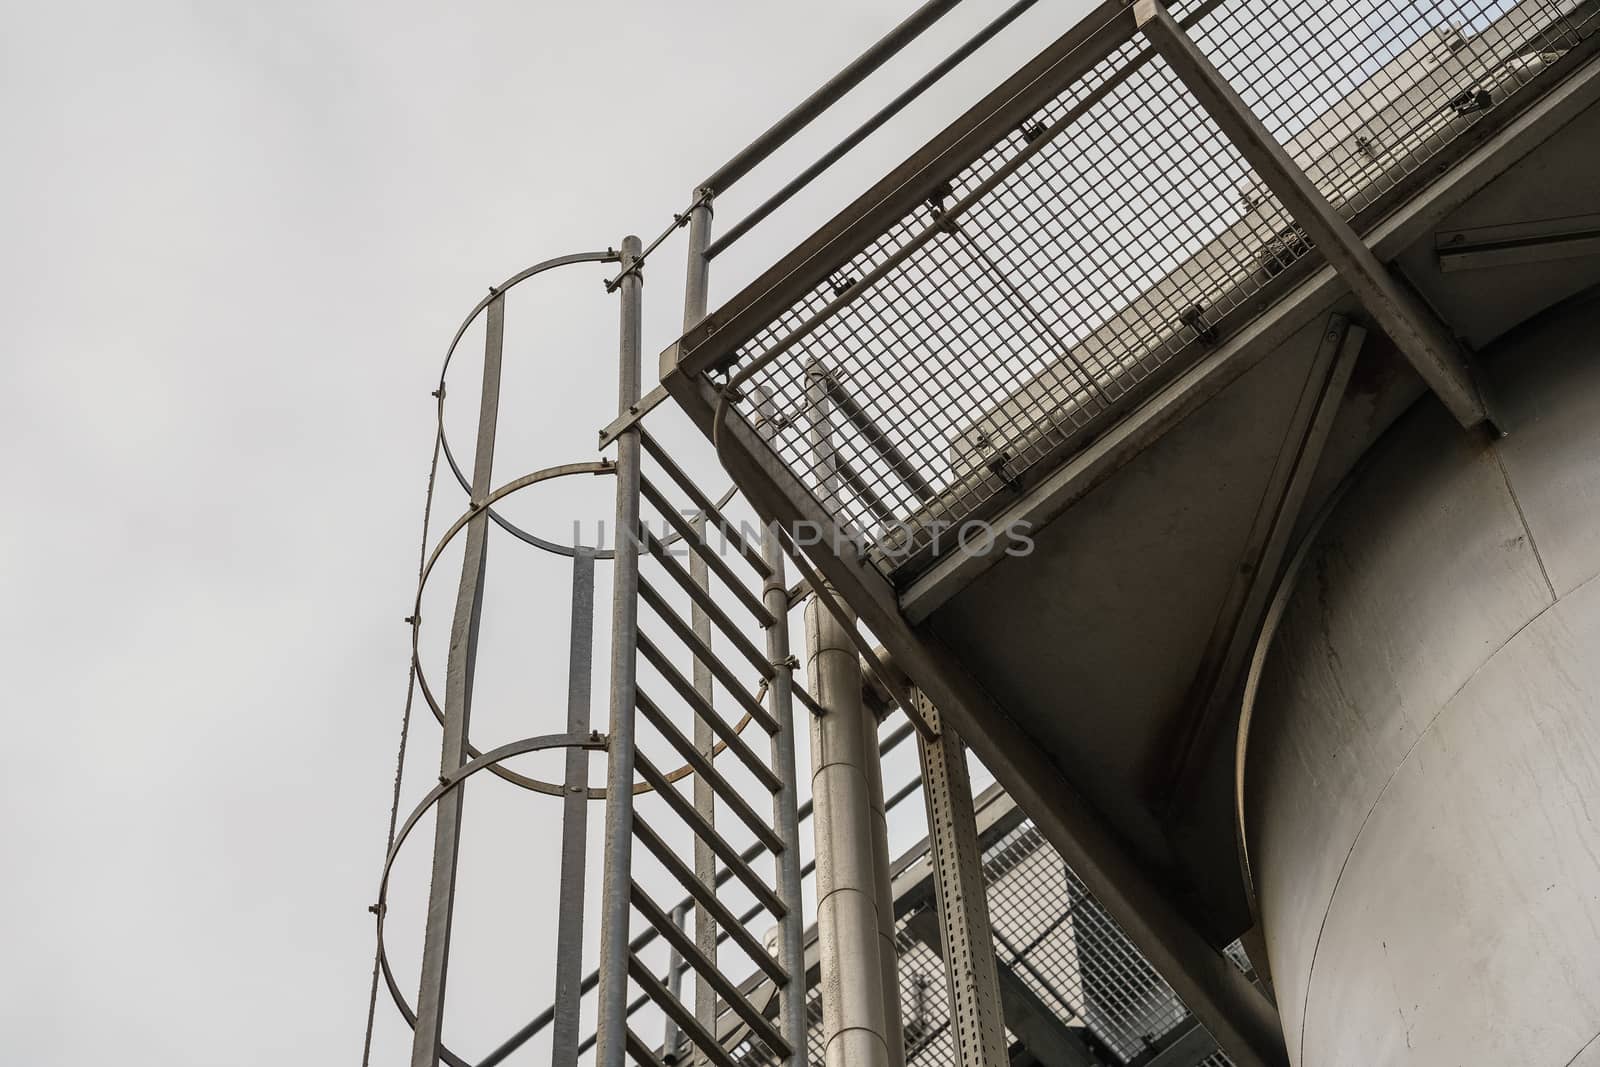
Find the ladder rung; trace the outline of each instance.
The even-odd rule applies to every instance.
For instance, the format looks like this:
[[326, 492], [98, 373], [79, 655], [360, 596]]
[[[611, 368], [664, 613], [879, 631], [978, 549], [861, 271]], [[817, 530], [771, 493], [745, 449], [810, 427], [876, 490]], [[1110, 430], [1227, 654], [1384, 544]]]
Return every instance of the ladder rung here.
[[777, 792], [783, 787], [780, 779], [754, 752], [734, 728], [727, 723], [642, 631], [636, 631], [637, 648], [695, 713], [708, 723], [727, 746], [770, 792]]
[[716, 768], [713, 762], [692, 743], [681, 732], [636, 685], [636, 705], [690, 767], [711, 786], [713, 790], [766, 848], [775, 855], [784, 851], [783, 842]]
[[693, 630], [690, 624], [678, 617], [671, 607], [642, 576], [639, 580], [639, 591], [642, 598], [668, 626], [696, 660], [705, 665], [741, 707], [770, 735], [778, 733], [778, 724], [760, 703], [745, 688], [736, 675]]
[[772, 569], [761, 556], [724, 517], [712, 501], [677, 465], [660, 445], [641, 427], [641, 442], [646, 450], [676, 484], [690, 497], [696, 508], [706, 515], [709, 524], [713, 521], [764, 581], [772, 576]]
[[673, 1020], [695, 1045], [720, 1067], [741, 1067], [679, 1000], [672, 995], [638, 958], [630, 953], [628, 957], [628, 970], [631, 977], [660, 1009]]
[[767, 975], [777, 985], [787, 985], [788, 977], [784, 969], [736, 916], [718, 898], [714, 887], [707, 887], [679, 856], [673, 852], [653, 829], [635, 812], [633, 826], [635, 835], [694, 900], [708, 910], [719, 928], [726, 932]]
[[723, 863], [777, 919], [782, 919], [788, 911], [773, 889], [762, 881], [739, 853], [695, 809], [692, 804], [679, 793], [642, 753], [635, 753], [636, 770], [698, 838], [703, 840]]
[[[641, 536], [649, 552], [685, 592], [702, 607], [728, 638], [740, 646], [740, 650], [765, 677], [770, 678], [775, 670], [770, 662], [734, 623], [706, 588], [700, 587], [691, 574], [647, 528], [641, 525]], [[770, 614], [767, 619], [757, 619], [764, 628], [771, 625]]]
[[658, 1059], [653, 1050], [629, 1028], [625, 1026], [624, 1031], [625, 1046], [630, 1055], [640, 1064], [644, 1067], [664, 1067], [660, 1059]]
[[640, 486], [642, 494], [692, 550], [705, 561], [709, 570], [738, 595], [752, 613], [766, 625], [771, 618], [760, 598], [729, 568], [720, 555], [710, 545], [672, 505], [649, 480], [641, 477]]
[[634, 906], [678, 952], [685, 961], [700, 975], [767, 1046], [781, 1058], [789, 1056], [790, 1047], [776, 1027], [754, 1007], [733, 983], [729, 981], [714, 962], [703, 955], [694, 941], [685, 934], [635, 882], [630, 881], [630, 896]]

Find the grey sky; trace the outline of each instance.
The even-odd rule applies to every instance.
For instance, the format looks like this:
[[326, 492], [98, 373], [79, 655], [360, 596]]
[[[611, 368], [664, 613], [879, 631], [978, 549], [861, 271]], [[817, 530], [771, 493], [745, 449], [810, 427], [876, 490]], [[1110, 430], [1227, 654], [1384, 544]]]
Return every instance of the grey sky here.
[[[0, 1020], [8, 1061], [35, 1064], [355, 1063], [360, 1051], [375, 891], [404, 679], [406, 628], [431, 430], [433, 381], [445, 341], [486, 286], [543, 257], [655, 234], [704, 175], [901, 17], [909, 3], [627, 3], [601, 4], [10, 4], [0, 42], [0, 104], [7, 154], [0, 208], [7, 379], [0, 425], [13, 504], [0, 530], [1, 647], [11, 684], [1, 765]], [[448, 1033], [479, 1055], [548, 997], [549, 812], [484, 788], [470, 798]], [[498, 482], [538, 466], [587, 457], [613, 406], [615, 305], [592, 268], [511, 301]], [[564, 701], [565, 633], [543, 609], [567, 596], [562, 566], [511, 561], [514, 549], [496, 542], [490, 566], [506, 579], [491, 592], [477, 734], [488, 745], [540, 730]], [[754, 235], [714, 273], [713, 303], [1075, 18], [1080, 3], [1043, 6], [787, 215]], [[724, 223], [798, 166], [1003, 5], [975, 0], [724, 208]], [[677, 328], [681, 244], [669, 244], [647, 274], [646, 376]], [[560, 491], [518, 513], [552, 535], [609, 510], [602, 485]], [[406, 806], [425, 788], [437, 759], [437, 731], [420, 712]], [[392, 1009], [380, 1003], [380, 1062], [394, 1062], [405, 1039]], [[425, 892], [420, 859], [396, 908], [397, 929]], [[404, 986], [414, 981], [414, 924], [395, 946]], [[452, 395], [472, 397], [477, 369], [470, 340]], [[460, 496], [444, 488], [434, 530], [459, 513]]]

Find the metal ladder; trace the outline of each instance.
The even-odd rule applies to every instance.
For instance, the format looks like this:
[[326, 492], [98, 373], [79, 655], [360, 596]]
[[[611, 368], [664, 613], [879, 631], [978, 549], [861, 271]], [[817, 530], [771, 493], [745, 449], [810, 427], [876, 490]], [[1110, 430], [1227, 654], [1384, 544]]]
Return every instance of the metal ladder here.
[[[600, 972], [599, 1067], [621, 1067], [627, 1057], [650, 1067], [662, 1063], [652, 1046], [627, 1023], [629, 982], [676, 1026], [701, 1062], [737, 1067], [738, 1059], [717, 1037], [721, 1005], [738, 1017], [772, 1062], [789, 1064], [805, 1054], [803, 960], [793, 702], [810, 700], [794, 684], [787, 629], [789, 603], [782, 555], [772, 534], [737, 528], [637, 421], [617, 434], [617, 540], [613, 608], [613, 650]], [[639, 404], [640, 243], [631, 237], [623, 244], [620, 415]], [[645, 963], [629, 942], [630, 913], [662, 937], [697, 980], [693, 1009]], [[694, 937], [642, 887], [635, 843], [695, 901]], [[719, 958], [719, 933], [777, 989], [776, 1021], [744, 996]], [[778, 929], [774, 952], [730, 909], [718, 889], [725, 880], [736, 883]], [[640, 719], [693, 776], [693, 796], [685, 797], [640, 743]], [[688, 567], [651, 528], [650, 517], [687, 547]], [[675, 820], [693, 840], [687, 859], [664, 825]], [[741, 850], [714, 816], [720, 809], [751, 843]], [[769, 738], [764, 757], [744, 734], [751, 723]], [[662, 625], [682, 651], [678, 660], [651, 631]], [[648, 692], [637, 675], [643, 662], [664, 688]], [[719, 690], [742, 717], [731, 724], [716, 704]], [[666, 582], [690, 603], [687, 619], [668, 597]], [[747, 798], [752, 787], [768, 796], [769, 817]], [[718, 655], [713, 637], [737, 654], [737, 668]], [[742, 681], [741, 669], [757, 679], [766, 704]], [[771, 865], [768, 878], [757, 871], [763, 856]], [[764, 650], [749, 635], [757, 628], [764, 634]], [[635, 795], [635, 780], [650, 791]], [[733, 757], [719, 768], [718, 753]]]
[[[458, 330], [445, 359], [445, 370], [471, 324], [485, 318], [485, 356], [474, 463], [464, 472], [444, 432], [445, 374], [440, 373], [437, 449], [471, 504], [430, 549], [426, 541], [413, 616], [413, 683], [444, 729], [439, 782], [404, 820], [393, 820], [377, 904], [377, 967], [397, 1007], [413, 1030], [412, 1067], [475, 1067], [445, 1043], [442, 1028], [465, 780], [484, 771], [535, 793], [562, 798], [562, 837], [554, 1004], [475, 1065], [495, 1067], [548, 1027], [555, 1067], [570, 1067], [593, 1046], [596, 1064], [805, 1064], [806, 1019], [793, 704], [816, 705], [794, 681], [784, 556], [772, 531], [728, 519], [732, 491], [714, 501], [640, 423], [641, 245], [629, 236], [620, 249], [546, 260], [490, 290]], [[591, 262], [621, 262], [622, 272], [606, 287], [620, 294], [620, 428], [613, 435], [616, 458], [545, 468], [491, 488], [508, 289], [553, 268]], [[480, 752], [468, 735], [490, 525], [536, 548], [571, 558], [573, 569], [569, 693], [565, 728]], [[494, 509], [504, 498], [548, 481], [579, 475], [614, 477], [617, 488], [613, 548], [556, 545], [521, 529]], [[404, 842], [430, 811], [437, 814], [419, 993], [413, 1010], [391, 968], [383, 939], [391, 869]], [[423, 591], [441, 555], [460, 537], [465, 543], [442, 699], [430, 687], [419, 650]], [[609, 725], [603, 736], [590, 726], [596, 560], [613, 565]], [[584, 978], [582, 952], [588, 804], [605, 801], [599, 967]], [[560, 783], [542, 781], [503, 766], [514, 755], [564, 748], [565, 774]], [[580, 1034], [580, 998], [598, 986], [598, 1024], [591, 1038]], [[588, 783], [588, 753], [602, 747], [608, 755], [605, 788]], [[664, 1037], [654, 1042], [641, 1033], [647, 1006], [665, 1018]], [[746, 972], [765, 980], [744, 987], [772, 993], [758, 1005], [733, 977]], [[687, 895], [682, 903], [661, 904], [658, 886], [676, 886]], [[664, 946], [671, 952], [664, 967], [648, 955]], [[693, 976], [693, 997], [682, 991], [683, 975]]]

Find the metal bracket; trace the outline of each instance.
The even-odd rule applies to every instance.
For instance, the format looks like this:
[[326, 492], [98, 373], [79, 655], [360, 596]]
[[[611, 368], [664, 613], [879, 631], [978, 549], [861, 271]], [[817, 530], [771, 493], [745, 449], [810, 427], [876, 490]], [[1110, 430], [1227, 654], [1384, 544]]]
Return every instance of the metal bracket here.
[[599, 431], [599, 449], [605, 449], [625, 431], [637, 423], [647, 414], [667, 398], [669, 394], [663, 386], [658, 385], [641, 399], [629, 406], [628, 410]]
[[1435, 248], [1441, 272], [1447, 273], [1600, 255], [1600, 213], [1582, 216], [1445, 231], [1436, 235]]

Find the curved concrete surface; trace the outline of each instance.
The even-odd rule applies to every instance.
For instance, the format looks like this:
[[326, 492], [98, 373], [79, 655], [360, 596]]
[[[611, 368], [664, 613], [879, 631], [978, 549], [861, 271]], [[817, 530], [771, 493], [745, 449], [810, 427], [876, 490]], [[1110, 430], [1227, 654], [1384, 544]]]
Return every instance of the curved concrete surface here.
[[1248, 854], [1288, 1046], [1300, 1067], [1600, 1064], [1600, 820], [1600, 372], [1600, 302], [1591, 301], [1553, 313], [1501, 345], [1491, 364], [1496, 404], [1512, 435], [1492, 445], [1465, 435], [1430, 399], [1417, 407], [1382, 442], [1316, 537], [1265, 663], [1248, 738], [1242, 809]]

